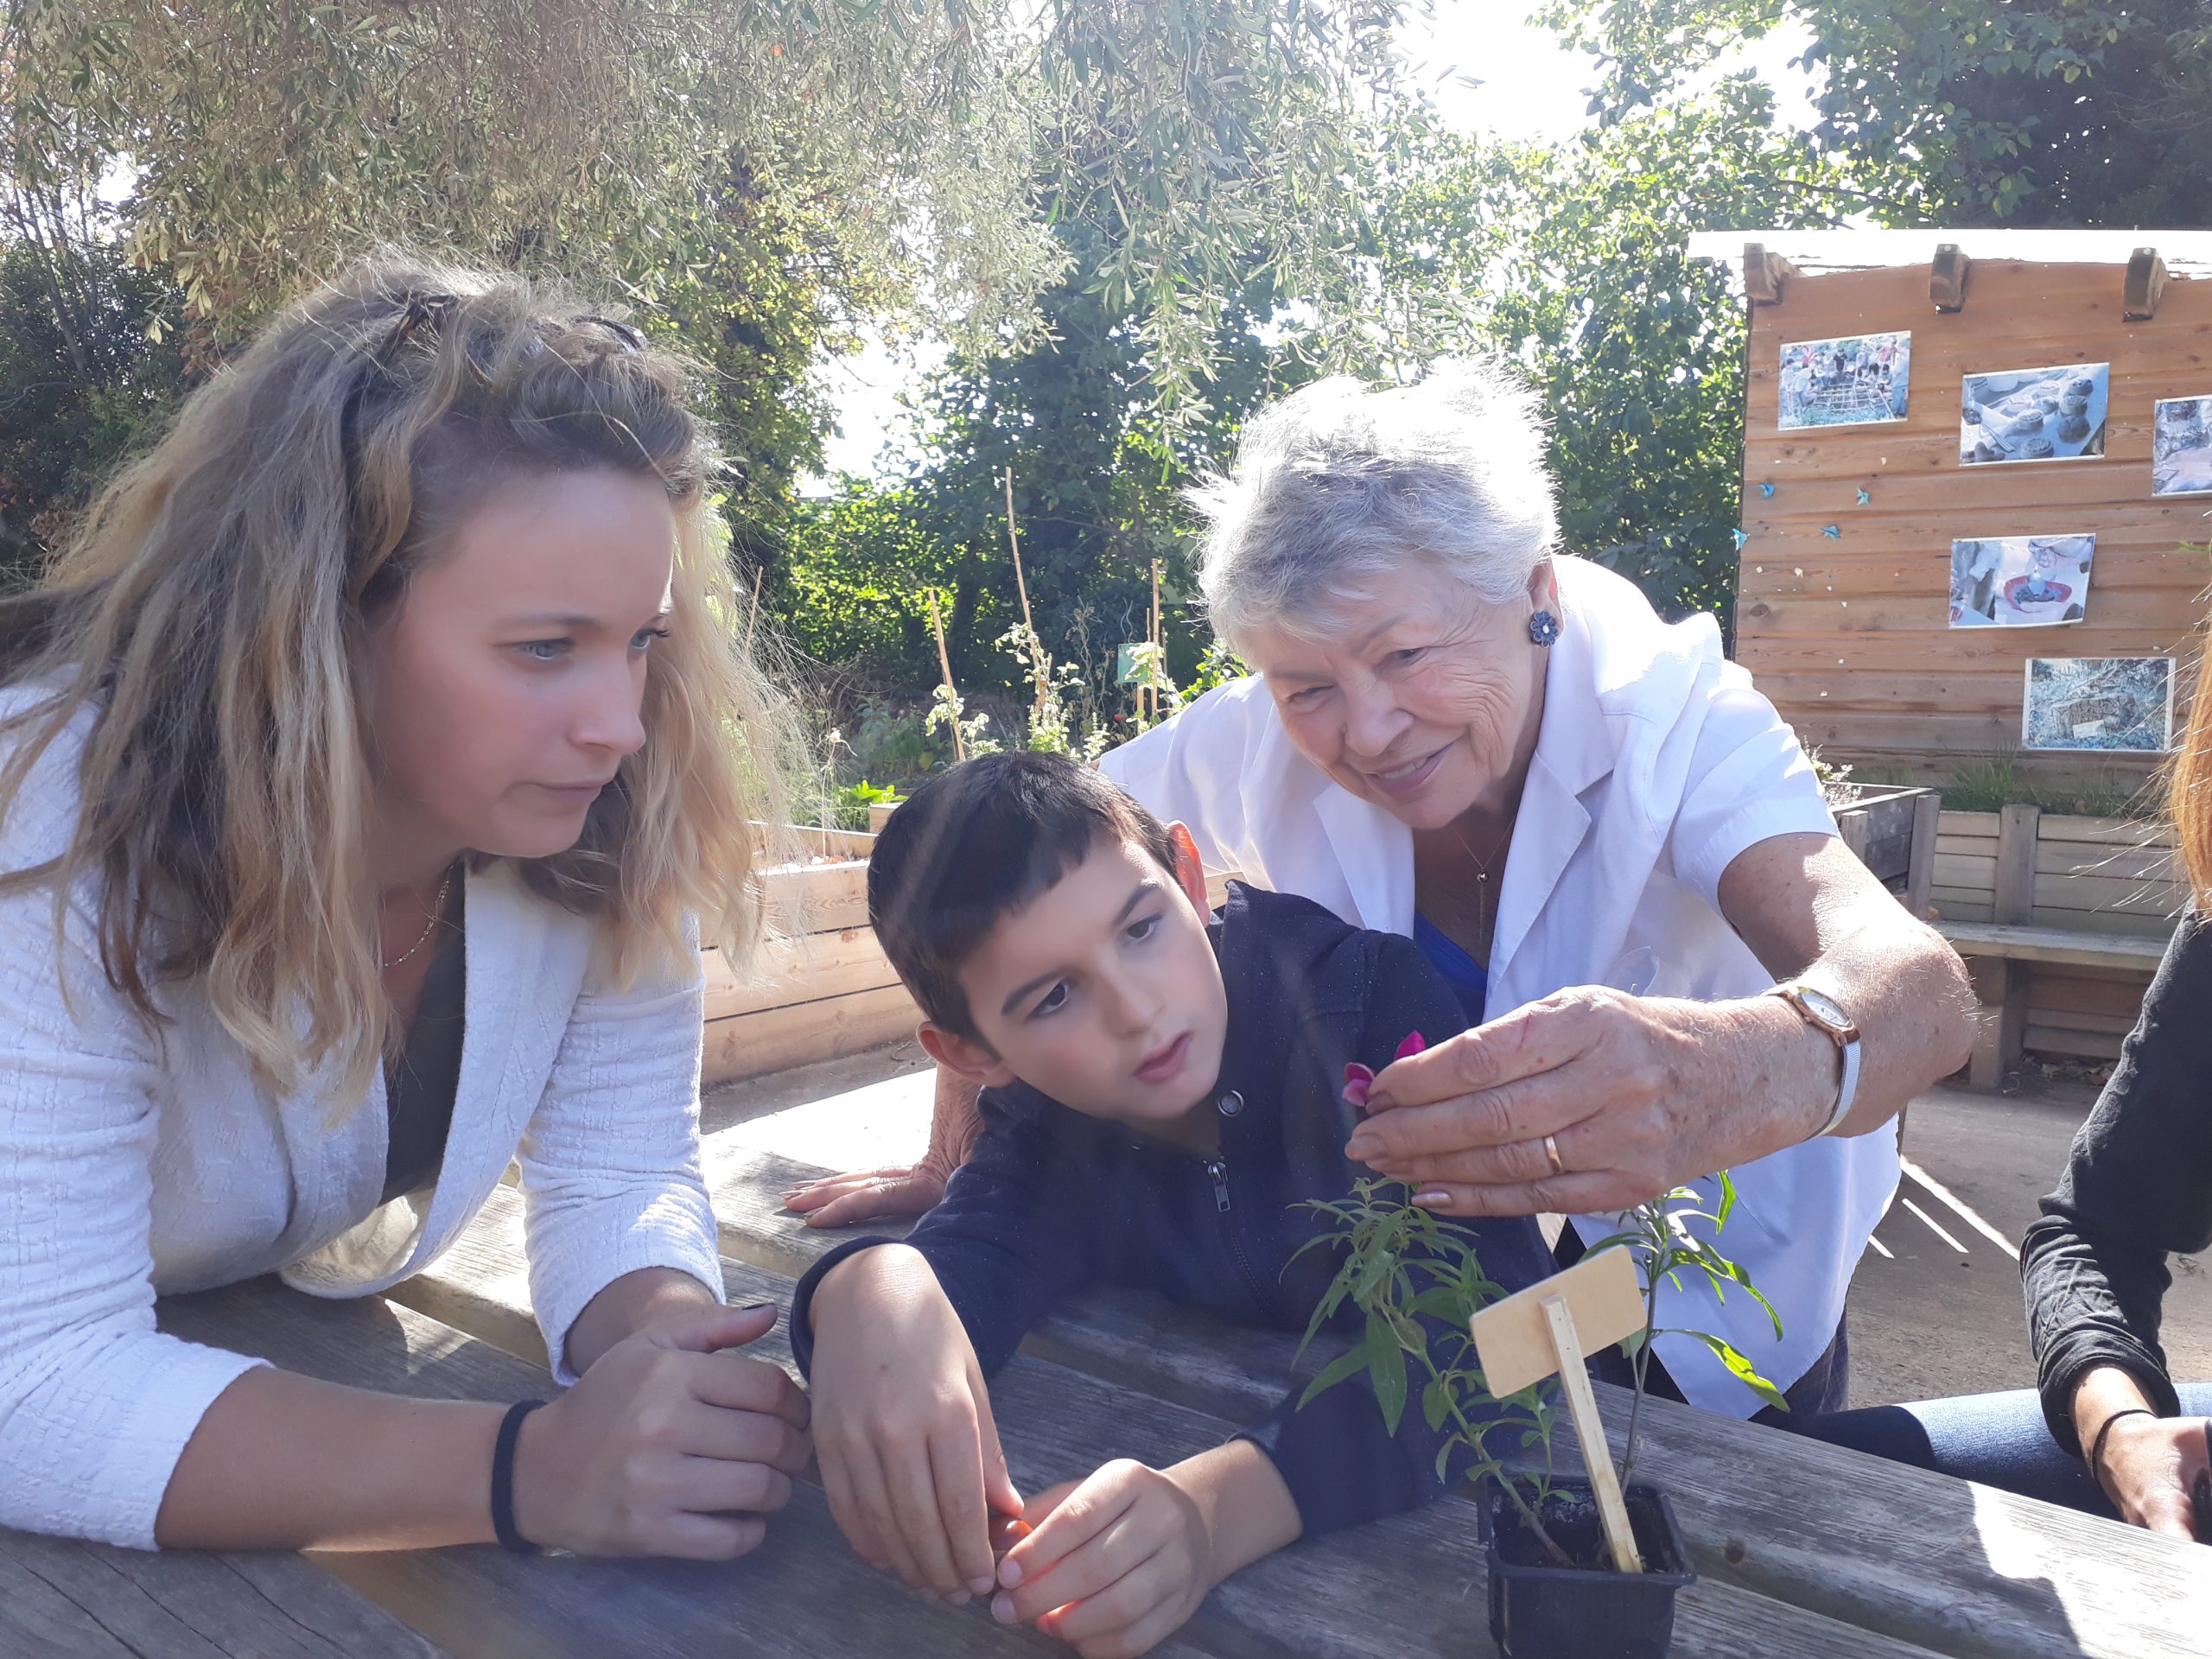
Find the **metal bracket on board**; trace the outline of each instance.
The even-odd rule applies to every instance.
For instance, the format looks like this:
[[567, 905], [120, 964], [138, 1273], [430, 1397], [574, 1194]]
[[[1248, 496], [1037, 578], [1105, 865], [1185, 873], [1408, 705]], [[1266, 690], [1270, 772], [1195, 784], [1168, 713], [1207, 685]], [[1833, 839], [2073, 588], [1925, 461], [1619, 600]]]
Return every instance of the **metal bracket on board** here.
[[1944, 243], [1937, 246], [1929, 267], [1929, 291], [1931, 300], [1938, 312], [1955, 313], [1962, 310], [1966, 302], [1966, 288], [1971, 261], [1958, 244]]
[[2123, 317], [2131, 321], [2152, 320], [2169, 275], [2157, 250], [2149, 246], [2134, 250], [2126, 269], [2123, 289]]

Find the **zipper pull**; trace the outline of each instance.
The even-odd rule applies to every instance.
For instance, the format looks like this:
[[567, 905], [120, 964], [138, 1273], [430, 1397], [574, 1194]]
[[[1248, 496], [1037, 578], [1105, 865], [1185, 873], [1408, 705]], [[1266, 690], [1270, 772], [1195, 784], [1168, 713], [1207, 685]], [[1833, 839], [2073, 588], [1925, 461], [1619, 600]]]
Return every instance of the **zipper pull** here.
[[1227, 1169], [1225, 1160], [1217, 1158], [1207, 1162], [1205, 1166], [1206, 1172], [1212, 1180], [1218, 1212], [1226, 1213], [1231, 1209]]

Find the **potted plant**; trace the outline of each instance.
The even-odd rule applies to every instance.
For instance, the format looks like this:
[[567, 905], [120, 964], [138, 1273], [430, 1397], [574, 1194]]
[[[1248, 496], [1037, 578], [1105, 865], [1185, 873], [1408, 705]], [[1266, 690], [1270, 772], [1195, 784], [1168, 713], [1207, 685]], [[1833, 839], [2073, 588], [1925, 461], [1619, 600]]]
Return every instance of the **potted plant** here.
[[[1658, 1325], [1658, 1285], [1701, 1272], [1719, 1293], [1740, 1288], [1781, 1323], [1745, 1274], [1713, 1248], [1735, 1201], [1726, 1172], [1712, 1179], [1714, 1198], [1686, 1185], [1626, 1213], [1623, 1230], [1593, 1244], [1571, 1276], [1608, 1249], [1630, 1251], [1639, 1283], [1642, 1321], [1619, 1344], [1630, 1361], [1636, 1386], [1621, 1477], [1640, 1572], [1615, 1567], [1591, 1480], [1555, 1474], [1551, 1440], [1559, 1415], [1554, 1388], [1540, 1382], [1499, 1397], [1486, 1387], [1471, 1321], [1505, 1296], [1483, 1269], [1471, 1239], [1459, 1229], [1414, 1206], [1402, 1183], [1362, 1179], [1349, 1200], [1311, 1204], [1331, 1224], [1307, 1247], [1340, 1247], [1344, 1259], [1307, 1327], [1308, 1344], [1348, 1302], [1365, 1315], [1364, 1338], [1322, 1370], [1305, 1391], [1300, 1404], [1354, 1375], [1367, 1374], [1392, 1433], [1414, 1396], [1431, 1428], [1446, 1433], [1436, 1462], [1440, 1478], [1465, 1452], [1465, 1473], [1482, 1483], [1485, 1508], [1491, 1630], [1503, 1651], [1517, 1659], [1659, 1659], [1670, 1647], [1675, 1595], [1695, 1577], [1669, 1499], [1656, 1485], [1632, 1480], [1644, 1380]], [[1701, 1332], [1684, 1332], [1707, 1345], [1737, 1376], [1771, 1404], [1782, 1404], [1781, 1393], [1726, 1340]]]

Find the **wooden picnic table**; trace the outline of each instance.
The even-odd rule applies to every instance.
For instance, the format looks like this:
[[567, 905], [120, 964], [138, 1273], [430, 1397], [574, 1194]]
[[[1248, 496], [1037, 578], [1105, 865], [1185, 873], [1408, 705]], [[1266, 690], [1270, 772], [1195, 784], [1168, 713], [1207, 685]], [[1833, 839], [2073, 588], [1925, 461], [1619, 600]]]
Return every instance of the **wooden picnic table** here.
[[[981, 1603], [959, 1609], [925, 1599], [857, 1561], [837, 1534], [819, 1486], [804, 1479], [761, 1549], [731, 1565], [513, 1557], [490, 1547], [362, 1554], [143, 1554], [0, 1533], [0, 1655], [453, 1655], [454, 1659], [681, 1655], [956, 1656], [1067, 1652], [1036, 1632], [996, 1626]], [[1899, 1659], [1937, 1654], [1964, 1659], [2157, 1659], [2207, 1652], [2212, 1582], [2197, 1547], [1656, 1401], [1647, 1403], [1638, 1466], [1670, 1491], [1702, 1578], [1679, 1602], [1675, 1652], [1687, 1659]], [[1085, 1297], [1045, 1323], [993, 1384], [995, 1410], [1016, 1484], [1031, 1491], [1122, 1455], [1167, 1463], [1219, 1442], [1281, 1397], [1294, 1344], [1280, 1333], [1237, 1330], [1118, 1293]], [[528, 1312], [518, 1195], [503, 1187], [451, 1254], [384, 1300], [318, 1301], [264, 1281], [162, 1303], [163, 1327], [320, 1376], [421, 1397], [518, 1398], [547, 1390], [543, 1346]], [[1221, 1585], [1162, 1656], [1490, 1656], [1477, 1504], [1455, 1496], [1422, 1510], [1291, 1547]], [[731, 1299], [789, 1300], [793, 1274], [836, 1241], [779, 1213], [777, 1194], [812, 1169], [759, 1153], [709, 1149]], [[1618, 1452], [1626, 1395], [1601, 1388]], [[791, 1366], [781, 1327], [751, 1351]]]

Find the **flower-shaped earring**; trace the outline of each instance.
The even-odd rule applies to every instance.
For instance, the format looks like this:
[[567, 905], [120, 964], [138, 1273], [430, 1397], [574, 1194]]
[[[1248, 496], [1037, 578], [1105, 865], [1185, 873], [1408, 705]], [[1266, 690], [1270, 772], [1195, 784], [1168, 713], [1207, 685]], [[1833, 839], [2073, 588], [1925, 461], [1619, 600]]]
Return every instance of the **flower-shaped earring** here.
[[1529, 620], [1528, 629], [1529, 637], [1534, 643], [1541, 647], [1550, 647], [1560, 635], [1560, 625], [1557, 617], [1550, 610], [1540, 608], [1534, 612]]

